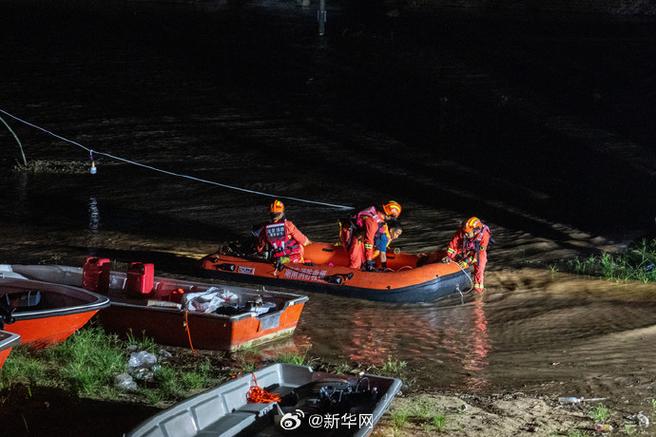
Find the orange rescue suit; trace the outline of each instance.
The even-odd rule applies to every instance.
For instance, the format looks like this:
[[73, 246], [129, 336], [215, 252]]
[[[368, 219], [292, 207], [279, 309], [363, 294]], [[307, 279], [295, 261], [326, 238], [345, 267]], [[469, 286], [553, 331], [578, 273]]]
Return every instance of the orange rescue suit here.
[[369, 261], [374, 260], [375, 256], [374, 245], [376, 236], [380, 231], [385, 222], [376, 208], [372, 206], [356, 214], [353, 219], [355, 222], [356, 228], [353, 235], [350, 235], [348, 250], [350, 262], [349, 267], [355, 269], [361, 268], [365, 261]]
[[[308, 244], [309, 240], [293, 223], [293, 222], [287, 219], [283, 219], [284, 221], [286, 240], [295, 242], [298, 246], [297, 253], [292, 253], [289, 257], [291, 262], [298, 263], [304, 261], [303, 254], [304, 256], [304, 246]], [[268, 242], [266, 231], [266, 225], [261, 228], [257, 248], [258, 253], [262, 253], [266, 250]], [[280, 219], [276, 222], [271, 223], [279, 223]]]
[[454, 235], [448, 246], [447, 252], [447, 256], [451, 259], [460, 263], [463, 268], [473, 267], [474, 271], [474, 289], [481, 292], [484, 288], [484, 273], [487, 261], [487, 251], [491, 236], [491, 232], [488, 226], [485, 225], [470, 239], [462, 229], [458, 230]]

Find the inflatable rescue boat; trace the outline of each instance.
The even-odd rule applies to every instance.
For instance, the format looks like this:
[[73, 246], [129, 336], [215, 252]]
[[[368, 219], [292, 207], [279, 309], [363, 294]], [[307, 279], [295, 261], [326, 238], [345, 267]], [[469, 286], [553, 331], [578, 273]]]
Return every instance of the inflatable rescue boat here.
[[[305, 263], [289, 263], [278, 267], [270, 261], [242, 254], [239, 249], [232, 246], [222, 248], [218, 253], [209, 255], [201, 260], [203, 272], [210, 277], [315, 291], [328, 292], [345, 296], [378, 301], [395, 302], [427, 302], [455, 293], [468, 291], [472, 287], [470, 276], [455, 263], [439, 263], [422, 264], [422, 259], [417, 255], [401, 252], [396, 254], [388, 253], [387, 258], [388, 271], [367, 272], [349, 268], [348, 254], [342, 247], [327, 243], [313, 243], [305, 248]], [[433, 254], [430, 259], [441, 259], [440, 254]]]

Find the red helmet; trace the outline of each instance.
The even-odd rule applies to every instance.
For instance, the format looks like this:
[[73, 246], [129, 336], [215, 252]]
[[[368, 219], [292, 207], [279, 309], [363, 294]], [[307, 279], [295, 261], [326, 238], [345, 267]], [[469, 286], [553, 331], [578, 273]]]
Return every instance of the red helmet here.
[[382, 205], [384, 213], [389, 216], [394, 217], [396, 218], [400, 216], [402, 209], [401, 205], [398, 202], [391, 200]]
[[475, 229], [479, 229], [482, 228], [482, 224], [479, 218], [478, 218], [474, 216], [463, 222], [462, 228], [464, 232], [468, 233], [474, 231]]
[[279, 213], [284, 213], [285, 209], [283, 202], [277, 199], [270, 204], [270, 213], [278, 214]]

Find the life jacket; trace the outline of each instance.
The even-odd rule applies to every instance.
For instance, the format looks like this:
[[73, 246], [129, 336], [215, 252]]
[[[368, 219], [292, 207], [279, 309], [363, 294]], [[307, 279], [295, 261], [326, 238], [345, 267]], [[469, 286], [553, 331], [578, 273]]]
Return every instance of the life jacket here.
[[[487, 232], [491, 235], [491, 231], [487, 225], [483, 225], [480, 231], [475, 234], [473, 238], [469, 238], [465, 235], [463, 236], [462, 243], [462, 254], [468, 254], [475, 255], [478, 262], [478, 256], [481, 250], [481, 242], [483, 238], [484, 233]], [[490, 237], [490, 245], [493, 241]]]
[[294, 239], [288, 237], [285, 225], [286, 219], [278, 222], [269, 224], [265, 226], [265, 237], [268, 244], [273, 258], [280, 258], [300, 253], [301, 249], [300, 244]]
[[384, 220], [380, 218], [378, 212], [374, 206], [372, 206], [359, 212], [352, 218], [356, 226], [360, 229], [364, 227], [364, 220], [366, 216], [372, 219], [377, 223], [380, 228], [385, 222]]
[[388, 248], [392, 241], [391, 235], [387, 226], [380, 226], [379, 230], [380, 231], [376, 233], [376, 235], [374, 239], [374, 246], [376, 249], [380, 245], [380, 241], [383, 236], [386, 235], [387, 237], [387, 241], [386, 248], [387, 246]]
[[379, 230], [383, 227], [385, 221], [379, 217], [376, 207], [372, 206], [367, 208], [348, 218], [343, 218], [338, 221], [340, 239], [344, 247], [349, 247], [351, 244], [354, 238], [360, 238], [365, 225], [364, 222], [365, 217], [368, 217], [372, 219], [377, 223]]

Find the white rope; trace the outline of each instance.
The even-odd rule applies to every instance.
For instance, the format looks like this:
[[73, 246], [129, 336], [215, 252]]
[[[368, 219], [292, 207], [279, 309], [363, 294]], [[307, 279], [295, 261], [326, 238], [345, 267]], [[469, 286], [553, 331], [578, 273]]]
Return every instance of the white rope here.
[[192, 176], [165, 170], [135, 161], [107, 153], [98, 151], [85, 146], [77, 142], [64, 137], [12, 114], [0, 108], [0, 113], [7, 115], [15, 120], [63, 141], [69, 143], [85, 150], [91, 154], [95, 154], [136, 166], [165, 174], [220, 187], [262, 196], [266, 197], [283, 199], [335, 208], [337, 209], [350, 210], [354, 209], [353, 207], [342, 205], [322, 202], [288, 196], [283, 196], [242, 188]]
[[[469, 281], [470, 283], [470, 288], [464, 293], [469, 293], [473, 290], [474, 286], [473, 280], [472, 280], [470, 275], [469, 274], [465, 269], [461, 267], [459, 263], [454, 261], [455, 260], [449, 260], [449, 262], [454, 263], [458, 266], [458, 267], [465, 275]], [[458, 290], [461, 294], [462, 297], [463, 293]]]

